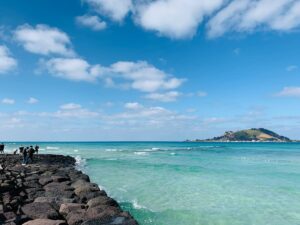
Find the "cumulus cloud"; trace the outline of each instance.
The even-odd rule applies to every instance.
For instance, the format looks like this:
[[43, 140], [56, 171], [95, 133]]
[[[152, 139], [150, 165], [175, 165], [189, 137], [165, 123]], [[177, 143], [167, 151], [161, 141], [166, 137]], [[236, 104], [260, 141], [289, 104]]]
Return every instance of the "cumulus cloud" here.
[[134, 110], [141, 109], [143, 107], [140, 103], [136, 102], [129, 102], [125, 104], [125, 108]]
[[15, 100], [10, 98], [4, 98], [4, 100], [3, 98], [1, 102], [4, 104], [12, 105], [15, 104]]
[[52, 117], [62, 119], [70, 118], [83, 119], [89, 119], [97, 117], [100, 115], [98, 112], [92, 111], [83, 107], [79, 104], [75, 103], [66, 103], [68, 104], [61, 105], [59, 110], [55, 112], [50, 113], [48, 112], [39, 113], [38, 116], [43, 117]]
[[17, 64], [17, 60], [12, 57], [9, 50], [6, 46], [2, 45], [0, 45], [0, 74], [3, 74], [8, 72], [16, 68]]
[[145, 96], [145, 98], [157, 101], [166, 102], [172, 102], [177, 100], [177, 98], [182, 94], [176, 91], [169, 91], [171, 92], [161, 93], [151, 93]]
[[65, 56], [72, 56], [75, 54], [71, 46], [70, 39], [67, 34], [60, 30], [56, 28], [50, 27], [46, 25], [40, 24], [34, 27], [27, 24], [20, 26], [14, 31], [14, 39], [18, 42], [28, 51], [32, 53], [38, 54], [45, 55], [55, 54]]
[[102, 15], [105, 15], [116, 21], [122, 21], [132, 8], [132, 1], [130, 0], [82, 0], [91, 6], [95, 11]]
[[61, 104], [60, 109], [65, 110], [71, 110], [83, 108], [82, 107], [80, 104], [72, 103], [68, 103], [63, 105], [62, 106]]
[[142, 5], [137, 8], [136, 19], [137, 23], [147, 30], [153, 30], [157, 32], [161, 35], [179, 39], [184, 38], [190, 38], [196, 33], [198, 26], [203, 20], [205, 16], [210, 14], [220, 7], [224, 0], [204, 0], [200, 1], [190, 0], [159, 0], [157, 1], [150, 1]]
[[105, 29], [107, 25], [106, 26], [106, 22], [102, 21], [98, 16], [84, 15], [82, 16], [80, 16], [76, 17], [76, 21], [79, 25], [83, 26], [88, 27], [95, 31], [99, 31]]
[[134, 89], [145, 92], [154, 92], [160, 90], [166, 90], [175, 89], [181, 85], [185, 80], [173, 77], [161, 70], [160, 70], [144, 61], [133, 62], [125, 61], [120, 61], [110, 66], [110, 71], [116, 75], [126, 80], [131, 81], [130, 85], [132, 89]]
[[39, 102], [39, 100], [33, 97], [30, 97], [27, 101], [28, 104], [35, 104]]
[[276, 96], [285, 97], [300, 97], [300, 87], [284, 87], [283, 90], [276, 94]]
[[95, 81], [97, 77], [101, 72], [101, 68], [98, 64], [93, 66], [83, 59], [79, 58], [54, 58], [47, 61], [42, 62], [42, 66], [44, 66], [48, 71], [48, 72], [54, 76], [69, 80], [76, 81], [84, 81], [91, 82]]
[[182, 39], [194, 37], [200, 25], [207, 27], [207, 35], [211, 38], [215, 38], [223, 35], [229, 32], [253, 32], [259, 30], [289, 31], [298, 28], [300, 24], [300, 2], [296, 0], [203, 0], [201, 1], [191, 0], [95, 0], [83, 0], [88, 3], [92, 9], [101, 15], [105, 15], [109, 17], [114, 21], [122, 21], [130, 11], [134, 22], [145, 29], [153, 31], [160, 35], [175, 39]]
[[222, 35], [228, 32], [250, 32], [254, 31], [258, 29], [266, 29], [273, 30], [286, 31], [295, 28], [299, 25], [299, 14], [300, 10], [299, 5], [295, 0], [279, 0], [275, 1], [271, 0], [261, 0], [257, 1], [251, 0], [233, 0], [226, 6], [219, 11], [216, 15], [212, 17], [207, 26], [208, 28], [208, 37], [217, 37]]
[[105, 83], [107, 87], [125, 87], [144, 92], [153, 92], [161, 90], [170, 90], [178, 88], [185, 80], [177, 78], [151, 65], [144, 61], [133, 62], [127, 61], [123, 61], [117, 62], [109, 66], [105, 67], [98, 64], [94, 65], [90, 65], [86, 60], [79, 58], [54, 58], [41, 63], [46, 68], [48, 72], [54, 76], [75, 81], [85, 81], [92, 82], [100, 79]]

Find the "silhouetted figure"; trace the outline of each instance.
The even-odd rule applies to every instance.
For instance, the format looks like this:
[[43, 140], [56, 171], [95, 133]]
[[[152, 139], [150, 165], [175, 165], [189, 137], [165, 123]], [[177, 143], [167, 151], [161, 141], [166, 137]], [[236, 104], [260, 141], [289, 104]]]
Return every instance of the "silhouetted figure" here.
[[4, 143], [1, 143], [0, 146], [0, 153], [4, 154], [2, 153], [4, 153], [4, 149], [5, 147]]
[[13, 153], [15, 156], [17, 154], [18, 150], [17, 148]]
[[33, 161], [33, 156], [35, 151], [33, 147], [34, 146], [30, 146], [29, 150], [28, 151], [28, 158], [30, 161], [31, 164]]
[[35, 147], [35, 153], [38, 154], [39, 148], [39, 146], [37, 144]]
[[28, 155], [27, 148], [25, 149], [23, 149], [22, 154], [23, 158], [22, 165], [27, 165], [28, 161]]

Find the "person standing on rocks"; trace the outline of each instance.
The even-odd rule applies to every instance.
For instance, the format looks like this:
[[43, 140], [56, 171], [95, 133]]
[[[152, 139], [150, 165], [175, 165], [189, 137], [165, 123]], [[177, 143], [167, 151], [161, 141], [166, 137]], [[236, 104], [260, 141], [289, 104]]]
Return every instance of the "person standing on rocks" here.
[[33, 155], [35, 151], [33, 147], [34, 146], [30, 146], [28, 153], [28, 157], [30, 161], [31, 164], [33, 161]]
[[28, 155], [27, 148], [25, 149], [23, 149], [22, 156], [23, 154], [23, 158], [22, 165], [27, 165], [28, 161]]
[[35, 153], [38, 154], [39, 148], [39, 146], [37, 144], [35, 147]]
[[1, 143], [0, 146], [0, 153], [4, 154], [2, 153], [4, 153], [4, 149], [5, 147], [4, 143]]
[[25, 147], [21, 146], [20, 145], [19, 150], [20, 155], [22, 155], [24, 150], [24, 148]]

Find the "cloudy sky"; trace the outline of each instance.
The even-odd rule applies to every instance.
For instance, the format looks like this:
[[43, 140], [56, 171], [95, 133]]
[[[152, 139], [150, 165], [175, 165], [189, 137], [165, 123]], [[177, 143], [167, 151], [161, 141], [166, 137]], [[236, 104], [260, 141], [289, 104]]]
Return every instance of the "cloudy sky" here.
[[255, 127], [264, 127], [290, 137], [300, 139], [300, 0], [77, 0], [26, 0], [1, 0], [0, 8], [0, 140], [27, 140], [107, 141], [114, 140], [180, 140], [198, 138], [206, 138], [222, 134], [226, 130], [234, 130]]

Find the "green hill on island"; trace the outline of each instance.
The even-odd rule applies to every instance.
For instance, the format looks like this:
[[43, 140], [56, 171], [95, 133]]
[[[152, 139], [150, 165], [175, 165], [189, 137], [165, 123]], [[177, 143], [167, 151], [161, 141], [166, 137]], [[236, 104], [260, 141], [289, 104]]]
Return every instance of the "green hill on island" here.
[[272, 131], [262, 128], [254, 128], [250, 129], [242, 130], [236, 132], [230, 131], [225, 132], [224, 135], [210, 139], [201, 140], [197, 140], [195, 141], [214, 142], [292, 142], [292, 140], [284, 136], [279, 135], [276, 133]]

